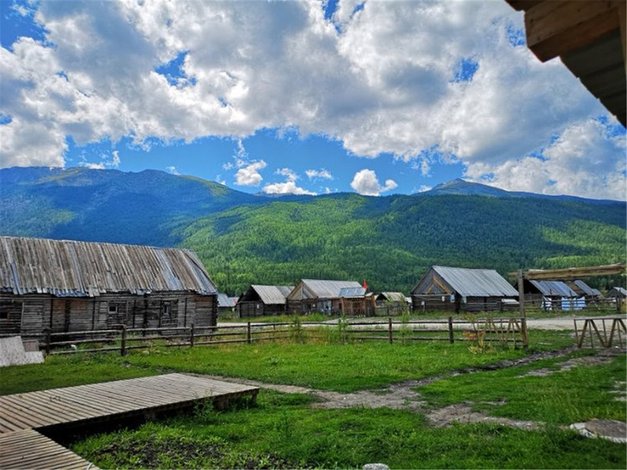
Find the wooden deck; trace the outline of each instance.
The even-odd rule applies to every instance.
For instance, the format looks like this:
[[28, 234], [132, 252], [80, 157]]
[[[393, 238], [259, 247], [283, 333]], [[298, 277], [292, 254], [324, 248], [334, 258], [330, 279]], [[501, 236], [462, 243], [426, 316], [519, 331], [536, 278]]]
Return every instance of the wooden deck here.
[[87, 424], [91, 421], [106, 420], [144, 415], [186, 406], [200, 400], [216, 400], [221, 401], [240, 396], [255, 396], [258, 390], [256, 387], [219, 381], [192, 375], [174, 373], [164, 375], [55, 389], [10, 395], [0, 396], [0, 434], [25, 429], [39, 429], [51, 426], [74, 423]]
[[34, 470], [45, 469], [98, 469], [94, 465], [62, 446], [32, 429], [26, 429], [0, 435], [0, 469], [30, 469]]
[[160, 412], [190, 406], [197, 402], [208, 400], [220, 405], [227, 403], [229, 399], [241, 397], [256, 398], [258, 387], [220, 381], [193, 375], [174, 373], [163, 375], [9, 395], [0, 396], [0, 469], [22, 468], [27, 469], [75, 468], [88, 469], [95, 468], [92, 464], [36, 431], [67, 426], [87, 426], [101, 422], [140, 416], [151, 417]]

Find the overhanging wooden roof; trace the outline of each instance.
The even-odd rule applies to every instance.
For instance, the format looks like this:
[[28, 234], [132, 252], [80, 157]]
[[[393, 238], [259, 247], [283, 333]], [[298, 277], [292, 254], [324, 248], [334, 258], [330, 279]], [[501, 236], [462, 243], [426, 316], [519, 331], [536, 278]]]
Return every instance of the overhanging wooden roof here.
[[626, 106], [625, 19], [626, 11], [625, 0], [506, 0], [514, 9], [525, 11], [525, 24], [527, 47], [543, 62], [558, 57], [582, 83], [622, 124], [626, 126]]

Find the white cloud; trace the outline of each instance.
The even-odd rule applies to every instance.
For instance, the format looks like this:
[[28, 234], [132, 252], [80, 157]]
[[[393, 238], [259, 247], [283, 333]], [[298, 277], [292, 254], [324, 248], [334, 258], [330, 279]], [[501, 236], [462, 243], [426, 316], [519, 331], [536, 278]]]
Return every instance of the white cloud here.
[[276, 171], [276, 174], [286, 177], [286, 181], [264, 185], [263, 192], [267, 194], [284, 194], [307, 195], [315, 195], [316, 193], [308, 190], [301, 187], [297, 186], [296, 182], [299, 177], [294, 171], [289, 168], [282, 168]]
[[[139, 146], [153, 139], [190, 142], [206, 135], [241, 139], [265, 128], [294, 129], [302, 135], [317, 133], [339, 141], [353, 155], [373, 158], [385, 152], [406, 160], [418, 159], [421, 173], [428, 176], [432, 161], [419, 155], [426, 149], [436, 148], [467, 165], [471, 174], [482, 166], [498, 169], [513, 163], [528, 168], [538, 164], [523, 158], [534, 150], [546, 146], [553, 134], [566, 135], [568, 128], [606, 112], [558, 60], [541, 64], [526, 47], [513, 47], [508, 40], [508, 30], [522, 28], [522, 15], [501, 1], [366, 2], [342, 0], [331, 22], [325, 20], [320, 2], [209, 2], [183, 1], [51, 2], [42, 0], [34, 17], [46, 31], [46, 43], [22, 37], [8, 49], [0, 48], [0, 112], [13, 120], [0, 126], [0, 166], [27, 165], [63, 166], [68, 135], [79, 145], [108, 139], [115, 143], [126, 136]], [[452, 81], [462, 58], [472, 58], [479, 66], [471, 82]], [[183, 54], [177, 84], [154, 70]], [[245, 175], [250, 165], [242, 145], [225, 168]], [[620, 179], [612, 165], [595, 169], [604, 181]], [[600, 195], [605, 190], [581, 184], [573, 187]], [[612, 162], [623, 159], [623, 154], [610, 145]], [[262, 182], [258, 170], [251, 181]]]
[[325, 169], [316, 170], [314, 169], [309, 169], [305, 171], [305, 172], [307, 176], [310, 180], [317, 179], [325, 179], [332, 180], [333, 178], [332, 174], [329, 171]]
[[355, 174], [351, 183], [351, 187], [358, 193], [362, 195], [374, 196], [378, 196], [382, 193], [395, 189], [398, 185], [394, 180], [390, 179], [386, 180], [383, 186], [379, 183], [375, 170], [363, 169], [356, 173]]
[[426, 192], [432, 189], [432, 186], [425, 185], [421, 185], [418, 190], [417, 192], [421, 193], [422, 192]]
[[115, 169], [119, 168], [121, 162], [118, 151], [114, 150], [111, 154], [100, 154], [100, 162], [90, 162], [86, 161], [83, 155], [83, 160], [78, 163], [79, 166], [91, 169]]
[[627, 183], [627, 165], [625, 158], [617, 159], [615, 155], [625, 155], [626, 144], [624, 135], [608, 136], [609, 127], [595, 120], [589, 119], [571, 125], [550, 145], [539, 156], [527, 156], [523, 158], [495, 164], [490, 164], [479, 162], [468, 166], [466, 175], [475, 180], [480, 181], [487, 178], [491, 184], [509, 190], [517, 190], [556, 195], [562, 194], [575, 195], [594, 198], [626, 199]]
[[292, 170], [288, 168], [282, 168], [278, 170], [277, 169], [276, 174], [283, 176], [285, 176], [288, 181], [295, 181], [298, 179], [298, 175]]
[[276, 195], [283, 194], [306, 195], [316, 195], [316, 193], [297, 186], [295, 181], [288, 180], [284, 182], [268, 184], [264, 186], [263, 193]]
[[180, 173], [175, 166], [167, 166], [165, 169], [167, 172], [173, 175], [180, 175]]
[[261, 160], [262, 161], [253, 162], [239, 169], [235, 175], [235, 184], [242, 186], [257, 186], [262, 182], [263, 178], [259, 171], [266, 167], [267, 165], [265, 161]]

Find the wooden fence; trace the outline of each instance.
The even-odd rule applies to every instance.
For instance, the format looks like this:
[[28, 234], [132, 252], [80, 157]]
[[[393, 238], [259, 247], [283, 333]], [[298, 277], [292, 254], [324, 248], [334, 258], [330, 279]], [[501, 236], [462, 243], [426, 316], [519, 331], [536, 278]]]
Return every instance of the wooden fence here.
[[575, 318], [574, 323], [576, 339], [578, 348], [581, 348], [589, 342], [590, 348], [594, 349], [597, 344], [603, 348], [608, 348], [617, 347], [624, 348], [626, 344], [625, 338], [627, 333], [627, 330], [624, 317], [592, 317], [588, 318]]
[[47, 331], [42, 335], [37, 335], [42, 349], [48, 354], [70, 354], [80, 352], [99, 352], [116, 351], [123, 355], [134, 349], [145, 349], [153, 347], [192, 347], [200, 345], [249, 344], [270, 341], [296, 342], [321, 341], [345, 343], [368, 341], [382, 341], [390, 343], [407, 343], [417, 341], [438, 341], [452, 343], [459, 341], [472, 342], [482, 347], [492, 343], [501, 343], [516, 347], [529, 345], [523, 319], [513, 318], [470, 321], [455, 320], [451, 317], [444, 320], [424, 320], [394, 321], [391, 317], [386, 321], [349, 322], [341, 319], [334, 323], [322, 322], [244, 323], [240, 325], [229, 325], [209, 327], [197, 327], [127, 328], [123, 325], [113, 329], [56, 333]]

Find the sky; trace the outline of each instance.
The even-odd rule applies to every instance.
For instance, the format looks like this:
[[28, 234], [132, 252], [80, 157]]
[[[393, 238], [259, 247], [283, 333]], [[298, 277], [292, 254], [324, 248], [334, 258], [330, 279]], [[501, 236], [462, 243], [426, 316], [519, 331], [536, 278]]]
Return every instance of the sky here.
[[417, 193], [458, 177], [510, 190], [627, 200], [626, 131], [557, 59], [542, 64], [526, 47], [522, 13], [514, 11], [504, 0], [386, 1], [378, 0], [252, 1], [82, 0], [0, 0], [0, 166], [84, 167], [133, 171], [155, 169], [217, 181], [242, 192], [276, 194], [319, 194], [350, 191], [372, 196]]

